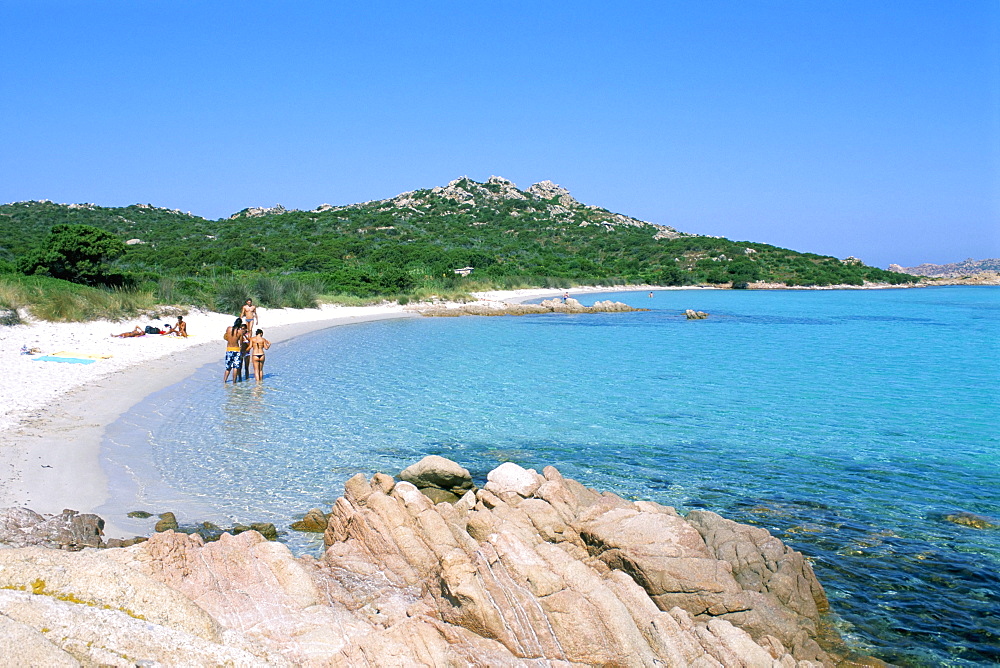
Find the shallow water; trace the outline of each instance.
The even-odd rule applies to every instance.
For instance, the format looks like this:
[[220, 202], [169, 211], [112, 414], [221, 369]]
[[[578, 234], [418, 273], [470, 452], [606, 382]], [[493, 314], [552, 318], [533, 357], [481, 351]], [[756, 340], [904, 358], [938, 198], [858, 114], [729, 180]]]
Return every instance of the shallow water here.
[[[112, 459], [132, 462], [131, 476], [148, 484], [143, 497], [192, 520], [273, 521], [281, 527], [310, 507], [329, 505], [354, 473], [392, 473], [430, 453], [462, 462], [481, 483], [487, 471], [505, 460], [540, 469], [549, 464], [593, 487], [675, 506], [712, 509], [735, 520], [759, 524], [812, 558], [845, 632], [856, 646], [903, 665], [969, 665], [1000, 662], [1000, 530], [977, 530], [944, 520], [958, 510], [1000, 519], [1000, 408], [1000, 288], [946, 287], [885, 291], [670, 291], [581, 296], [583, 303], [609, 298], [652, 309], [649, 313], [413, 319], [347, 326], [315, 333], [271, 348], [263, 384], [221, 385], [221, 366], [201, 370], [186, 382], [155, 395], [110, 430]], [[319, 551], [316, 541], [291, 531], [284, 539], [297, 551]], [[681, 314], [686, 307], [710, 312], [708, 321], [687, 321]], [[146, 454], [153, 465], [142, 471], [133, 469]]]

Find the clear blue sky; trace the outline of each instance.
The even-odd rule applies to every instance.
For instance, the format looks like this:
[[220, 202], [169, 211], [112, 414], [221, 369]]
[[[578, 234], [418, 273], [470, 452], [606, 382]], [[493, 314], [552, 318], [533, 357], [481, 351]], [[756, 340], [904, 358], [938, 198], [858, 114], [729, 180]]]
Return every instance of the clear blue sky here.
[[855, 255], [876, 266], [1000, 257], [1000, 4], [995, 0], [797, 1], [518, 2], [142, 1], [0, 1], [0, 202], [45, 199], [115, 206], [146, 202], [218, 219], [248, 206], [282, 204], [292, 209], [351, 203], [443, 184], [464, 174], [481, 181], [496, 173], [524, 187], [547, 178], [564, 185], [581, 201], [684, 230], [839, 256]]

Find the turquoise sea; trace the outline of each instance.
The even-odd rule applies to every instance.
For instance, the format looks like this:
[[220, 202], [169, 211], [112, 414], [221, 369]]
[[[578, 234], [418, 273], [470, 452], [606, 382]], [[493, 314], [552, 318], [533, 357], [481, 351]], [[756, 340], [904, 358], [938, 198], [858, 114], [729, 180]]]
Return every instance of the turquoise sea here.
[[[396, 472], [429, 453], [460, 461], [482, 482], [487, 471], [506, 460], [538, 469], [550, 464], [587, 485], [686, 509], [702, 508], [764, 527], [813, 559], [844, 634], [859, 648], [901, 665], [986, 665], [1000, 663], [1000, 530], [961, 526], [945, 519], [956, 512], [976, 513], [1000, 521], [1000, 287], [941, 287], [866, 291], [670, 291], [580, 295], [585, 304], [608, 298], [651, 309], [642, 313], [475, 318], [416, 318], [343, 326], [304, 336], [271, 348], [264, 384], [221, 385], [221, 362], [150, 398], [109, 429], [106, 451], [114, 485], [136, 487], [154, 511], [174, 510], [184, 521], [273, 521], [281, 527], [312, 506], [326, 507], [341, 493], [344, 480], [357, 473]], [[319, 553], [320, 543], [292, 532], [283, 538], [298, 552]], [[687, 321], [681, 313], [689, 307], [711, 313], [705, 321]]]

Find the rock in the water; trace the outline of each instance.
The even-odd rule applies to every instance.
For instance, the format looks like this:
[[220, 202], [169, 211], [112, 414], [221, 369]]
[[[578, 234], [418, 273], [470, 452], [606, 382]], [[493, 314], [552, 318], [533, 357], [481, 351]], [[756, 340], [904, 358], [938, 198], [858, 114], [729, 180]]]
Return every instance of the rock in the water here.
[[146, 519], [152, 517], [152, 513], [145, 511], [139, 510], [134, 511], [127, 512], [127, 517], [131, 518]]
[[159, 515], [159, 521], [155, 524], [154, 529], [155, 532], [160, 532], [178, 529], [178, 523], [173, 512], [166, 512]]
[[419, 488], [435, 488], [447, 491], [459, 497], [474, 486], [470, 472], [453, 461], [437, 455], [430, 455], [425, 457], [418, 462], [404, 469], [399, 475], [400, 480], [408, 482]]
[[705, 312], [689, 309], [685, 311], [686, 319], [707, 319], [709, 314]]
[[327, 522], [327, 517], [319, 508], [311, 508], [302, 519], [291, 524], [290, 528], [297, 531], [321, 533], [325, 531]]
[[12, 507], [0, 510], [0, 543], [15, 547], [23, 547], [33, 545], [70, 550], [78, 550], [88, 547], [102, 547], [103, 519], [93, 514], [80, 514], [73, 510], [65, 509], [61, 514], [53, 516], [43, 516], [28, 509]]
[[256, 522], [250, 524], [251, 530], [258, 532], [266, 539], [269, 541], [276, 541], [278, 538], [278, 533], [276, 528], [273, 523]]

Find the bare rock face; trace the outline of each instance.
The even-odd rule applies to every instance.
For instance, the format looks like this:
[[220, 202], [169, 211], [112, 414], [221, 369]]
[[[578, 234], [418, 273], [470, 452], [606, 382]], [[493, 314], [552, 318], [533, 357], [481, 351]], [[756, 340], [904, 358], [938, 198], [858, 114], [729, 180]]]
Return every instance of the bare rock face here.
[[[368, 492], [337, 500], [324, 538], [328, 548], [323, 560], [327, 573], [342, 586], [343, 603], [392, 628], [405, 619], [431, 619], [491, 641], [492, 651], [529, 662], [599, 665], [796, 665], [797, 661], [827, 662], [829, 658], [808, 635], [817, 622], [785, 607], [770, 590], [745, 589], [734, 576], [731, 563], [716, 556], [697, 528], [669, 508], [646, 502], [631, 503], [612, 494], [598, 494], [546, 467], [544, 477], [512, 465], [492, 471], [488, 485], [453, 505], [435, 505], [409, 483], [399, 482], [388, 494], [370, 484]], [[752, 628], [739, 628], [744, 618], [752, 618]]]
[[466, 491], [457, 502], [436, 504], [413, 484], [378, 473], [370, 481], [359, 475], [349, 480], [327, 519], [323, 559], [296, 556], [253, 530], [207, 543], [199, 535], [164, 531], [133, 547], [76, 552], [30, 547], [0, 550], [0, 636], [18, 647], [9, 665], [155, 665], [494, 666], [813, 666], [832, 662], [814, 639], [826, 599], [806, 560], [762, 529], [740, 525], [708, 512], [694, 512], [684, 519], [671, 508], [596, 492], [546, 466], [542, 474], [509, 463], [492, 471], [486, 488]]
[[29, 509], [12, 507], [0, 509], [0, 543], [15, 547], [21, 547], [34, 545], [51, 548], [71, 550], [79, 550], [88, 547], [103, 547], [102, 537], [104, 521], [95, 514], [80, 514], [73, 510], [64, 510], [61, 514], [53, 516], [43, 516]]

